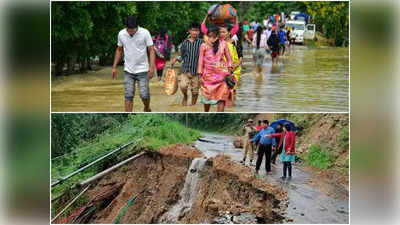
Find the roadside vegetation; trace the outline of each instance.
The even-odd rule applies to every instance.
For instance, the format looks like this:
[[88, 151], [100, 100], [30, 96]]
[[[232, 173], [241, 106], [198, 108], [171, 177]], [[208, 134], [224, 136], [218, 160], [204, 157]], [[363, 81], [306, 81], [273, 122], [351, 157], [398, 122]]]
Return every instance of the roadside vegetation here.
[[301, 152], [297, 151], [298, 160], [305, 164], [318, 169], [335, 171], [348, 176], [349, 161], [348, 157], [349, 139], [348, 115], [339, 115], [339, 118], [332, 118], [330, 114], [300, 114], [282, 113], [280, 114], [275, 114], [275, 119], [285, 118], [292, 121], [296, 124], [297, 132], [296, 147], [306, 147]]
[[182, 124], [186, 124], [190, 127], [207, 132], [228, 134], [231, 135], [242, 135], [242, 128], [245, 123], [248, 119], [253, 117], [257, 114], [230, 113], [225, 113], [223, 114], [219, 113], [197, 114], [193, 114], [187, 113], [189, 114], [169, 114], [168, 117], [177, 121], [181, 122]]
[[331, 168], [334, 162], [334, 158], [331, 151], [328, 150], [330, 149], [325, 149], [321, 147], [321, 146], [317, 144], [312, 144], [308, 152], [304, 157], [307, 163], [308, 164], [314, 167], [321, 169], [326, 169]]
[[[65, 149], [65, 153], [53, 158], [51, 166], [51, 173], [52, 183], [56, 181], [58, 178], [63, 177], [75, 171], [111, 151], [133, 140], [133, 144], [113, 155], [103, 160], [73, 177], [61, 184], [56, 186], [51, 190], [54, 197], [62, 193], [74, 184], [90, 177], [135, 154], [142, 149], [155, 150], [162, 146], [179, 143], [192, 143], [202, 134], [198, 131], [187, 127], [176, 121], [173, 121], [164, 114], [132, 114], [123, 119], [123, 122], [117, 123], [102, 132], [97, 134], [91, 139], [82, 138], [82, 141], [71, 139], [77, 142], [72, 148]], [[70, 119], [71, 123], [68, 129], [72, 130], [76, 129], [83, 133], [89, 129], [94, 129], [89, 126], [85, 127], [84, 122], [78, 123], [74, 114], [57, 114], [53, 116], [52, 131], [52, 145], [56, 146], [64, 143], [63, 138], [54, 138], [53, 133], [62, 133], [55, 129], [63, 129], [55, 123], [61, 123], [60, 119], [56, 119], [57, 116], [63, 116], [62, 124], [67, 124], [66, 120]], [[103, 119], [111, 117], [105, 113], [103, 117], [98, 116], [98, 123], [92, 123], [91, 126], [105, 126], [102, 123]], [[82, 121], [85, 116], [90, 118], [91, 114], [83, 114]], [[75, 134], [69, 134], [70, 136], [79, 135], [77, 130]]]
[[[240, 20], [255, 21], [261, 22], [267, 16], [280, 12], [289, 14], [293, 11], [299, 11], [307, 13], [311, 16], [311, 23], [316, 24], [316, 31], [329, 41], [330, 46], [348, 46], [349, 22], [349, 3], [332, 1], [302, 1], [292, 2], [284, 1], [264, 2], [260, 1], [222, 2], [190, 1], [177, 3], [164, 1], [156, 2], [100, 2], [82, 1], [78, 2], [51, 2], [51, 22], [52, 58], [54, 65], [54, 75], [59, 76], [78, 72], [85, 73], [89, 70], [93, 70], [91, 61], [98, 61], [99, 66], [108, 66], [112, 63], [117, 41], [117, 34], [124, 26], [124, 19], [129, 15], [135, 14], [139, 15], [139, 25], [146, 28], [153, 34], [156, 34], [162, 26], [167, 26], [176, 47], [187, 37], [187, 26], [192, 21], [201, 22], [210, 6], [217, 3], [229, 3], [237, 10]], [[66, 65], [67, 69], [63, 70]]]

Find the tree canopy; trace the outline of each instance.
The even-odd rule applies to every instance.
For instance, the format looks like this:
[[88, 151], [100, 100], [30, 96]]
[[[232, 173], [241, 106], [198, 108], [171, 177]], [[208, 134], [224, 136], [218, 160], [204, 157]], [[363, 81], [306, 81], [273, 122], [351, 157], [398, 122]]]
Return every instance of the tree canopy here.
[[51, 21], [52, 61], [56, 66], [56, 75], [60, 74], [64, 65], [68, 63], [69, 72], [72, 72], [75, 63], [79, 63], [83, 70], [87, 69], [90, 58], [99, 57], [101, 64], [111, 63], [116, 46], [118, 32], [124, 28], [124, 20], [128, 15], [137, 14], [139, 25], [148, 29], [154, 36], [162, 26], [166, 26], [175, 45], [181, 43], [187, 35], [188, 24], [193, 21], [201, 22], [210, 6], [217, 3], [223, 4], [228, 3], [237, 9], [240, 20], [257, 21], [261, 22], [266, 16], [279, 12], [284, 12], [288, 14], [292, 11], [301, 11], [309, 13], [319, 28], [324, 31], [326, 36], [338, 39], [337, 46], [341, 44], [348, 34], [348, 2], [288, 2], [284, 1], [278, 2], [205, 2], [201, 1], [181, 2], [106, 2], [89, 1], [85, 2], [51, 2]]

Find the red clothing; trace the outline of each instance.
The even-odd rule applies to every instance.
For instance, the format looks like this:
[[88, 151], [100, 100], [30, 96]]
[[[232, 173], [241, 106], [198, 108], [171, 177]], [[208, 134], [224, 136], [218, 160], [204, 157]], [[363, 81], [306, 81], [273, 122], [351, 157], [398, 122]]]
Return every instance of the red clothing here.
[[279, 55], [279, 51], [274, 51], [271, 53], [271, 57], [274, 58], [278, 56]]
[[286, 132], [272, 134], [269, 136], [274, 137], [280, 137], [280, 141], [278, 146], [278, 150], [280, 148], [283, 143], [284, 137], [285, 139], [285, 152], [287, 155], [291, 154], [295, 154], [295, 137], [296, 133], [292, 131], [284, 131]]
[[248, 38], [251, 40], [253, 40], [254, 30], [253, 29], [249, 29], [247, 32]]
[[259, 131], [263, 129], [265, 127], [261, 125], [258, 125], [254, 127], [257, 129], [255, 130]]

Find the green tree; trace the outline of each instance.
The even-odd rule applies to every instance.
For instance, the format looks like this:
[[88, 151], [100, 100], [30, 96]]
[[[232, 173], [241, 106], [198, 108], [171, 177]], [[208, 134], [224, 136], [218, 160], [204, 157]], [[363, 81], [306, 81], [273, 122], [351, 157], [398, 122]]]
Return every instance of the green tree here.
[[128, 119], [128, 114], [52, 114], [51, 133], [52, 138], [51, 147], [51, 157], [53, 158], [71, 151], [76, 147], [83, 142], [89, 141], [91, 140], [108, 129], [119, 126]]
[[107, 56], [111, 54], [111, 49], [116, 45], [117, 33], [123, 26], [123, 19], [136, 12], [135, 3], [127, 2], [52, 2], [51, 10], [52, 12], [51, 24], [52, 28], [51, 36], [52, 40], [52, 60], [56, 65], [56, 75], [61, 74], [63, 65], [68, 62], [68, 72], [72, 74], [76, 62], [83, 64], [88, 61], [89, 57], [94, 56]]
[[314, 2], [303, 2], [306, 6], [307, 13], [311, 15], [314, 23], [317, 24], [320, 29], [327, 38], [334, 38], [334, 45], [339, 46], [348, 44], [349, 16], [349, 11], [348, 2], [318, 1]]
[[128, 15], [137, 14], [139, 21], [139, 25], [148, 29], [154, 36], [162, 26], [166, 26], [175, 45], [179, 45], [187, 36], [188, 24], [193, 21], [201, 22], [210, 6], [217, 3], [222, 4], [228, 3], [237, 9], [240, 20], [256, 21], [260, 22], [266, 17], [278, 12], [284, 12], [288, 14], [292, 11], [307, 11], [312, 17], [317, 26], [323, 30], [325, 35], [336, 40], [335, 44], [340, 45], [348, 42], [348, 2], [289, 2], [285, 1], [273, 2], [204, 2], [200, 1], [184, 2], [171, 2], [167, 1], [157, 2], [98, 2], [94, 1], [80, 2], [57, 2], [51, 2], [51, 22], [52, 60], [55, 64], [55, 74], [60, 75], [65, 64], [68, 64], [68, 74], [74, 72], [75, 64], [79, 63], [79, 68], [84, 72], [90, 65], [90, 60], [99, 56], [101, 66], [111, 64], [116, 46], [118, 32], [124, 28], [124, 20]]

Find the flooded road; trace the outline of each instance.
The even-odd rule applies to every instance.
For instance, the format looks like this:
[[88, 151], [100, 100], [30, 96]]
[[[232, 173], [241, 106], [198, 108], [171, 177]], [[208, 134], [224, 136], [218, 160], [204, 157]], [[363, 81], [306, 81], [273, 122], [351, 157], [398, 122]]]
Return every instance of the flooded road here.
[[[260, 76], [251, 72], [253, 66], [251, 52], [248, 48], [244, 50], [244, 67], [246, 71], [242, 74], [241, 83], [237, 90], [236, 99], [233, 107], [226, 108], [227, 112], [311, 112], [348, 112], [348, 93], [349, 61], [348, 48], [320, 48], [312, 49], [302, 46], [295, 46], [292, 50], [283, 57], [279, 65], [272, 65], [270, 57], [267, 55], [264, 66], [266, 72]], [[52, 82], [52, 111], [57, 112], [120, 112], [124, 110], [123, 68], [119, 68], [117, 80], [111, 80], [111, 67], [105, 67], [98, 71], [85, 74], [74, 75], [61, 77]], [[174, 96], [168, 96], [164, 93], [163, 83], [157, 82], [154, 77], [150, 83], [151, 107], [153, 112], [203, 112], [203, 106], [199, 102], [194, 106], [181, 106], [182, 96], [180, 90]], [[143, 106], [136, 92], [134, 107], [134, 111], [143, 111]], [[212, 107], [210, 111], [216, 111], [216, 107]]]
[[[286, 221], [292, 223], [339, 223], [344, 224], [349, 223], [348, 193], [343, 193], [338, 189], [337, 198], [335, 198], [328, 196], [314, 187], [309, 185], [308, 182], [311, 178], [311, 175], [307, 172], [301, 169], [296, 165], [292, 166], [293, 179], [289, 181], [281, 181], [279, 177], [282, 176], [282, 166], [278, 159], [277, 165], [272, 167], [272, 175], [267, 176], [265, 172], [264, 160], [260, 169], [260, 176], [264, 178], [268, 182], [283, 187], [288, 194], [289, 202], [285, 217], [292, 219], [294, 221]], [[203, 141], [197, 141], [194, 145], [208, 157], [212, 157], [220, 154], [229, 155], [235, 161], [239, 163], [243, 156], [242, 149], [234, 148], [233, 143], [234, 137], [217, 134], [204, 133]]]

